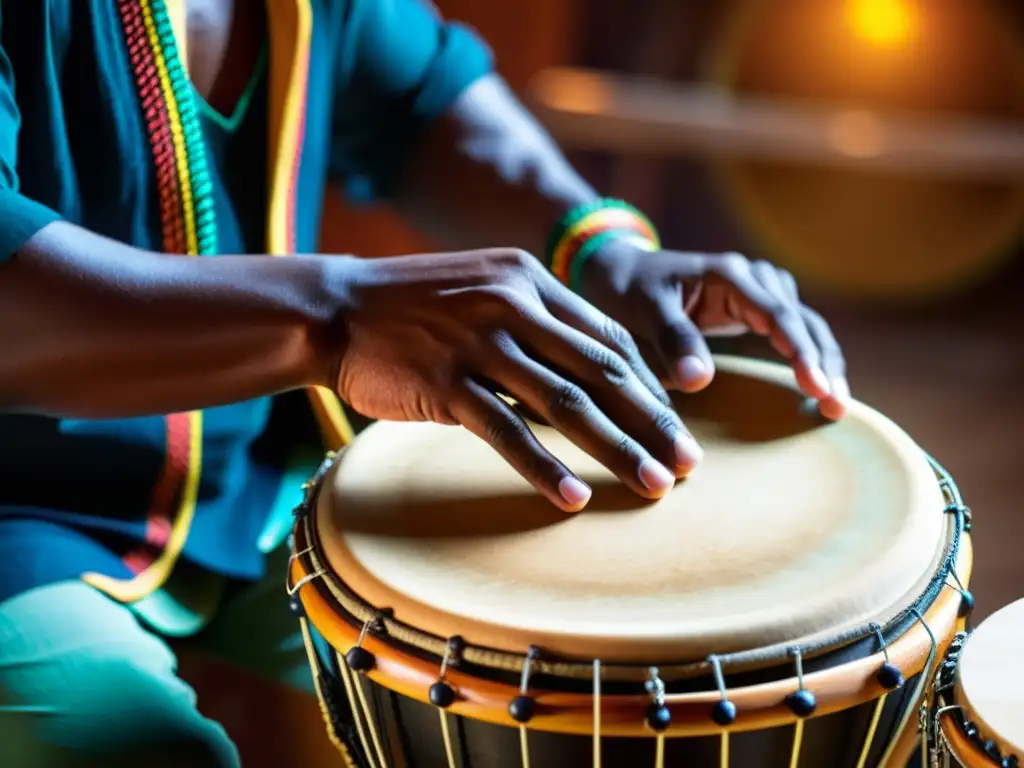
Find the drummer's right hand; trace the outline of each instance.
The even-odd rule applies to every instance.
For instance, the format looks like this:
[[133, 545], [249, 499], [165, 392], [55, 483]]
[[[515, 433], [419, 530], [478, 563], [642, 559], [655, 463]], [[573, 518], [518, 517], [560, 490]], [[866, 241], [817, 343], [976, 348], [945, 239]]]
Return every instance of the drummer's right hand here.
[[580, 511], [590, 498], [591, 490], [538, 442], [521, 416], [499, 394], [509, 396], [538, 414], [607, 467], [638, 494], [651, 499], [662, 496], [701, 459], [702, 452], [669, 403], [667, 394], [643, 361], [630, 335], [623, 327], [562, 286], [530, 254], [512, 249], [487, 250], [358, 261], [351, 281], [350, 306], [343, 317], [347, 336], [333, 379], [340, 397], [367, 417], [398, 421], [427, 421], [464, 426], [497, 450], [518, 472], [564, 511]]

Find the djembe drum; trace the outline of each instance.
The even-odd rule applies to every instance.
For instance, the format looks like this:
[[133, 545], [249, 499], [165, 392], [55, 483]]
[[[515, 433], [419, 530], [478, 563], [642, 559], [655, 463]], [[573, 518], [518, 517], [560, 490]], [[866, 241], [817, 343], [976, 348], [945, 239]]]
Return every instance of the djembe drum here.
[[973, 602], [965, 588], [971, 565], [969, 514], [949, 476], [890, 420], [858, 402], [841, 423], [826, 423], [798, 392], [788, 370], [772, 364], [722, 357], [710, 389], [678, 400], [681, 415], [707, 451], [703, 464], [660, 502], [646, 502], [625, 489], [610, 473], [550, 428], [535, 426], [536, 436], [595, 490], [589, 506], [579, 515], [565, 515], [549, 504], [485, 445], [461, 428], [424, 424], [375, 423], [309, 481], [305, 503], [298, 508], [287, 588], [302, 625], [329, 732], [349, 766], [471, 768], [635, 766], [856, 768], [904, 764], [916, 745], [932, 673]]
[[955, 637], [937, 674], [935, 708], [930, 719], [934, 764], [947, 768], [954, 765], [970, 768], [1017, 768], [1024, 765], [1024, 642], [1024, 599], [1002, 609], [985, 620], [971, 634], [961, 633]]

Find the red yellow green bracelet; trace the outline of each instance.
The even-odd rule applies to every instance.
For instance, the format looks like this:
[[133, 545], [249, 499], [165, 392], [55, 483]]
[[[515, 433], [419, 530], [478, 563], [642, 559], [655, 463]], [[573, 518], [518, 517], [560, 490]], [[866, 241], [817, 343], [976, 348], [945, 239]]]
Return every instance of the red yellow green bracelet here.
[[616, 239], [627, 240], [646, 250], [660, 250], [660, 241], [652, 222], [638, 210], [624, 201], [603, 198], [574, 209], [564, 216], [553, 229], [548, 242], [547, 257], [550, 269], [557, 278], [572, 289], [578, 292], [581, 269], [584, 262], [605, 244]]

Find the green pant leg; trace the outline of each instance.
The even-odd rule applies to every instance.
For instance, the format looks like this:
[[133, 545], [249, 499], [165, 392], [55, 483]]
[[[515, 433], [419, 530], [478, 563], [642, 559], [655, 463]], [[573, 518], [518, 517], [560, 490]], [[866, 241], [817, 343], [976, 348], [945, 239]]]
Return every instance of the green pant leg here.
[[140, 625], [131, 611], [78, 581], [42, 586], [0, 603], [0, 765], [22, 768], [239, 768], [237, 751], [221, 726], [203, 717], [196, 709], [194, 692], [176, 674], [176, 658], [165, 643]]

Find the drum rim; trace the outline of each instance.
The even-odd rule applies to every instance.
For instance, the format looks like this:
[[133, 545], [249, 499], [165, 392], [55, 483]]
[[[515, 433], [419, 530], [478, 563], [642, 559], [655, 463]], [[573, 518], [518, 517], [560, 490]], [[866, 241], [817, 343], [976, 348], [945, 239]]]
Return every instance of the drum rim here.
[[[308, 517], [299, 519], [294, 538], [295, 553], [289, 567], [289, 583], [297, 586], [305, 617], [329, 643], [343, 668], [349, 668], [340, 649], [361, 646], [372, 654], [376, 665], [364, 674], [385, 688], [429, 704], [429, 687], [439, 679], [439, 665], [377, 634], [362, 634], [359, 622], [345, 616], [330, 587], [331, 575], [319, 571], [307, 537], [312, 533]], [[960, 622], [960, 600], [957, 591], [940, 589], [920, 618], [884, 651], [805, 676], [802, 684], [819, 700], [814, 716], [832, 713], [863, 702], [882, 699], [889, 693], [876, 678], [877, 671], [889, 660], [909, 678], [921, 674], [913, 700], [920, 700], [930, 669], [942, 655]], [[737, 721], [727, 728], [731, 731], [753, 730], [794, 723], [801, 719], [787, 707], [787, 697], [797, 689], [797, 678], [791, 677], [751, 686], [730, 688], [726, 696], [737, 707]], [[453, 665], [444, 677], [459, 694], [449, 711], [496, 724], [518, 726], [508, 713], [507, 705], [521, 690], [515, 685], [466, 674]], [[529, 691], [543, 712], [530, 721], [530, 728], [568, 733], [588, 734], [592, 732], [593, 694], [538, 690]], [[716, 689], [692, 693], [665, 695], [665, 702], [672, 712], [672, 724], [666, 734], [671, 737], [713, 735], [722, 731], [709, 714], [722, 695]], [[645, 693], [601, 694], [603, 736], [639, 736], [651, 734], [643, 719], [651, 698]], [[955, 567], [966, 585], [971, 570], [973, 553], [969, 535], [965, 536], [956, 554]], [[915, 711], [912, 701], [891, 741], [894, 745]]]
[[[788, 611], [761, 612], [754, 620], [759, 631], [744, 629], [740, 636], [727, 628], [727, 619], [697, 635], [684, 623], [662, 635], [648, 625], [616, 629], [604, 618], [605, 627], [594, 634], [578, 626], [565, 625], [542, 612], [540, 623], [507, 616], [503, 620], [485, 609], [478, 615], [472, 611], [472, 600], [457, 607], [434, 605], [414, 589], [409, 595], [363, 561], [347, 540], [333, 537], [333, 529], [345, 530], [332, 519], [340, 501], [326, 492], [311, 509], [318, 537], [332, 531], [331, 537], [318, 542], [318, 554], [364, 604], [392, 607], [407, 625], [421, 631], [425, 637], [471, 636], [476, 644], [520, 656], [530, 644], [542, 645], [550, 652], [585, 660], [598, 655], [608, 664], [663, 664], [667, 659], [691, 662], [713, 652], [735, 664], [735, 657], [754, 646], [771, 651], [768, 658], [745, 668], [770, 666], [774, 659], [784, 659], [787, 647], [829, 645], [841, 634], [860, 636], [854, 629], [872, 621], [888, 626], [906, 617], [908, 606], [915, 605], [943, 565], [949, 539], [934, 512], [948, 506], [941, 484], [936, 482], [936, 469], [912, 438], [883, 414], [863, 404], [853, 403], [850, 410], [855, 422], [876, 435], [906, 472], [912, 510], [899, 536], [905, 536], [911, 525], [927, 525], [927, 560], [923, 559], [923, 550], [910, 555], [918, 562], [913, 570], [893, 568], [891, 558], [903, 555], [888, 549], [887, 560], [873, 561], [865, 573], [870, 585], [851, 583], [850, 592], [835, 591], [838, 602], [852, 601], [857, 615], [835, 611], [836, 602], [821, 605], [827, 621], [798, 605], [796, 617], [785, 618]], [[751, 377], [771, 386], [798, 392], [791, 370], [785, 366], [753, 358], [718, 355], [715, 367], [739, 378]], [[862, 588], [878, 593], [880, 572], [889, 572], [900, 581], [900, 590], [875, 603], [861, 602]], [[330, 476], [316, 479], [344, 497], [344, 487], [337, 480], [358, 457], [342, 454]], [[377, 443], [379, 451], [381, 437], [401, 438], [392, 425], [383, 424]], [[904, 540], [904, 545], [920, 544], [920, 539]]]
[[[317, 573], [317, 590], [325, 586], [330, 598], [357, 628], [375, 621], [383, 626], [389, 639], [439, 660], [444, 656], [448, 639], [395, 619], [363, 599], [340, 577], [334, 572], [323, 558], [316, 525], [312, 523], [320, 489], [331, 465], [328, 459], [318, 473], [305, 509], [301, 514], [297, 530], [302, 529], [302, 536], [295, 536], [295, 558], [303, 562], [303, 577]], [[834, 635], [811, 646], [801, 646], [802, 659], [811, 659], [839, 650], [851, 643], [881, 631], [887, 645], [908, 632], [915, 622], [905, 625], [916, 609], [922, 614], [930, 608], [944, 587], [955, 588], [948, 581], [951, 570], [966, 584], [966, 578], [955, 565], [964, 536], [964, 512], [947, 514], [944, 552], [935, 571], [920, 595], [884, 625], [871, 624]], [[657, 665], [663, 679], [669, 682], [708, 676], [712, 672], [712, 656], [731, 674], [773, 668], [791, 660], [793, 644], [779, 644], [737, 653], [713, 655], [701, 660], [664, 660]], [[475, 666], [500, 672], [517, 672], [522, 669], [526, 654], [469, 643], [461, 654], [462, 658]], [[574, 679], [589, 679], [592, 673], [590, 662], [545, 655], [531, 663], [536, 673]], [[623, 663], [616, 661], [602, 665], [608, 681], [644, 681], [650, 663]], [[954, 499], [960, 498], [954, 487]]]

